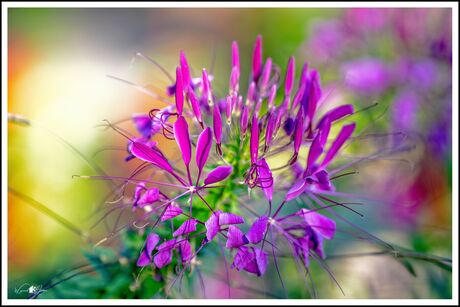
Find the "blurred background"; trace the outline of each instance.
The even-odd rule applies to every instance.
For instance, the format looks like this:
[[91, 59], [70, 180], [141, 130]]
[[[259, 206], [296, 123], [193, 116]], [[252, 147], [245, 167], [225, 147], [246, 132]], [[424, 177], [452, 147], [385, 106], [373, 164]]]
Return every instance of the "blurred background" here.
[[[342, 103], [353, 103], [357, 109], [375, 105], [359, 117], [361, 127], [372, 126], [374, 131], [386, 132], [385, 136], [359, 140], [348, 152], [359, 156], [382, 143], [406, 142], [410, 145], [407, 151], [382, 159], [375, 159], [358, 167], [359, 175], [340, 182], [341, 189], [382, 198], [384, 202], [371, 204], [364, 209], [365, 218], [357, 221], [359, 225], [383, 239], [415, 251], [451, 258], [451, 201], [452, 13], [450, 9], [115, 9], [43, 9], [9, 8], [8, 16], [8, 112], [26, 117], [32, 124], [8, 123], [8, 185], [10, 189], [8, 205], [8, 274], [10, 298], [25, 297], [18, 289], [24, 284], [39, 284], [57, 272], [84, 261], [83, 251], [104, 235], [104, 229], [91, 231], [88, 239], [82, 236], [95, 222], [94, 211], [110, 192], [104, 182], [78, 179], [72, 175], [91, 175], [96, 173], [76, 151], [89, 158], [110, 175], [125, 174], [124, 153], [114, 150], [100, 150], [112, 146], [124, 147], [125, 141], [114, 132], [97, 127], [104, 120], [119, 121], [164, 105], [126, 84], [107, 77], [111, 75], [147, 86], [164, 96], [170, 81], [158, 68], [133, 56], [138, 51], [153, 58], [172, 74], [178, 62], [179, 51], [184, 50], [195, 72], [206, 66], [214, 70], [216, 91], [225, 92], [230, 68], [230, 44], [235, 39], [239, 43], [243, 76], [248, 75], [255, 36], [262, 34], [264, 41], [264, 57], [271, 56], [274, 62], [284, 68], [290, 55], [296, 56], [298, 72], [304, 60], [319, 70], [323, 87], [331, 98]], [[451, 273], [423, 262], [414, 264], [413, 274], [389, 256], [331, 257], [329, 265], [349, 298], [449, 298], [451, 294]], [[343, 298], [341, 292], [318, 267], [317, 285], [320, 298]], [[338, 237], [332, 244], [330, 255], [367, 250], [362, 242]], [[286, 283], [291, 297], [304, 297], [305, 291], [294, 278]], [[245, 291], [234, 295], [242, 297], [260, 297], [261, 293]], [[286, 266], [285, 276], [289, 276], [296, 266]], [[220, 296], [217, 283], [214, 296]], [[49, 210], [62, 217], [57, 219]]]

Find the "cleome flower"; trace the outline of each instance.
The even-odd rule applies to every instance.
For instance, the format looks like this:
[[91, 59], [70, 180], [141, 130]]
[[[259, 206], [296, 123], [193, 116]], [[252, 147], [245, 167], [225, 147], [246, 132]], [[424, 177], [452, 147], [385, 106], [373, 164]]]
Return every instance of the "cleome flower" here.
[[[242, 85], [238, 44], [233, 41], [228, 93], [220, 98], [212, 85], [214, 76], [203, 68], [199, 76], [192, 76], [190, 66], [184, 52], [180, 52], [179, 63], [175, 72], [175, 83], [166, 89], [168, 96], [175, 99], [165, 108], [151, 110], [148, 115], [136, 114], [132, 119], [140, 137], [128, 137], [128, 160], [143, 162], [125, 182], [136, 182], [132, 200], [132, 210], [145, 212], [137, 221], [154, 222], [137, 262], [138, 267], [150, 266], [158, 270], [172, 263], [181, 263], [184, 269], [190, 266], [201, 250], [210, 244], [219, 244], [233, 255], [232, 268], [261, 276], [269, 269], [272, 259], [276, 269], [277, 243], [281, 240], [291, 247], [293, 258], [302, 259], [303, 266], [308, 267], [310, 258], [325, 259], [324, 241], [333, 239], [336, 228], [335, 221], [316, 211], [326, 210], [332, 213], [331, 207], [342, 205], [332, 198], [336, 195], [332, 175], [342, 171], [345, 167], [331, 168], [346, 142], [350, 140], [355, 129], [355, 123], [343, 124], [334, 137], [332, 128], [354, 113], [353, 105], [341, 105], [328, 110], [321, 90], [319, 73], [304, 63], [296, 87], [295, 57], [289, 58], [284, 76], [284, 83], [280, 82], [282, 70], [269, 58], [263, 60], [262, 37], [258, 36], [255, 43], [246, 94], [241, 93]], [[165, 156], [152, 137], [162, 137], [175, 142], [180, 153], [180, 162]], [[139, 174], [150, 169], [163, 174], [162, 181], [135, 179]], [[296, 199], [305, 207], [292, 214], [292, 209], [285, 205]], [[271, 160], [286, 161], [281, 167], [271, 168]], [[254, 215], [255, 219], [246, 216], [246, 211]], [[282, 216], [284, 206], [289, 212]], [[178, 257], [173, 257], [174, 251], [178, 252]]]

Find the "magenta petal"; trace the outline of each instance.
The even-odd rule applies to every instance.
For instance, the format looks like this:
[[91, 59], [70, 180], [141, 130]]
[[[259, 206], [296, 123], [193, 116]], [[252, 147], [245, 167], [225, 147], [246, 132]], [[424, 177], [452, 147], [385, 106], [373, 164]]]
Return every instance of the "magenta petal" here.
[[172, 252], [175, 247], [177, 240], [173, 239], [171, 240], [166, 241], [159, 246], [158, 247], [158, 251], [156, 255], [154, 257], [154, 263], [157, 268], [161, 268], [168, 264], [172, 261]]
[[310, 73], [310, 87], [308, 99], [308, 105], [307, 112], [309, 120], [312, 121], [317, 107], [318, 101], [320, 100], [321, 96], [321, 88], [319, 82], [319, 75], [316, 70], [312, 70]]
[[207, 101], [212, 103], [212, 94], [210, 82], [206, 69], [203, 69], [202, 72], [203, 89], [202, 94], [203, 92], [203, 97], [205, 97]]
[[184, 240], [179, 243], [179, 251], [181, 256], [182, 262], [186, 262], [186, 261], [190, 260], [190, 259], [192, 255], [190, 242], [186, 240]]
[[303, 257], [305, 267], [308, 267], [309, 265], [309, 250], [310, 252], [309, 243], [309, 239], [307, 238], [302, 237], [297, 240], [298, 245], [295, 245], [295, 248], [298, 254], [302, 255], [302, 259]]
[[320, 135], [317, 135], [314, 139], [309, 149], [309, 152], [307, 160], [307, 170], [311, 170], [317, 160], [323, 152], [324, 149], [322, 144], [321, 143], [321, 139]]
[[196, 231], [196, 227], [197, 221], [194, 219], [189, 219], [184, 222], [173, 234], [174, 237], [187, 234], [192, 232]]
[[215, 211], [209, 218], [205, 223], [206, 231], [206, 237], [208, 241], [210, 241], [216, 236], [219, 231], [220, 227], [219, 226], [219, 216], [221, 213], [221, 211]]
[[303, 115], [304, 113], [302, 108], [300, 108], [296, 117], [295, 123], [294, 138], [294, 152], [297, 153], [299, 152], [302, 141], [304, 130], [304, 119]]
[[255, 253], [255, 259], [257, 264], [258, 270], [257, 275], [259, 276], [263, 275], [266, 271], [266, 270], [268, 263], [268, 259], [267, 255], [263, 250], [256, 247], [253, 247], [253, 249]]
[[233, 248], [237, 248], [245, 244], [243, 240], [243, 234], [241, 230], [235, 226], [231, 225], [228, 228], [227, 236], [228, 238], [226, 244], [226, 248], [230, 249]]
[[261, 35], [258, 35], [255, 44], [253, 53], [252, 70], [252, 76], [254, 81], [257, 81], [261, 73], [262, 65], [262, 39]]
[[239, 89], [239, 71], [237, 67], [233, 67], [231, 72], [230, 79], [230, 84], [231, 94], [235, 94]]
[[139, 199], [137, 203], [140, 207], [144, 207], [145, 205], [150, 204], [154, 202], [159, 200], [159, 189], [155, 188], [150, 188], [152, 189], [148, 189]]
[[317, 125], [318, 129], [321, 129], [326, 119], [329, 119], [330, 122], [333, 122], [344, 117], [348, 115], [353, 114], [354, 110], [353, 105], [349, 104], [345, 105], [342, 105], [335, 108], [327, 112], [321, 119]]
[[265, 216], [262, 216], [254, 222], [249, 230], [246, 235], [245, 235], [249, 242], [253, 244], [256, 244], [263, 240], [267, 226], [268, 221], [268, 217], [264, 215]]
[[139, 267], [143, 267], [149, 265], [151, 261], [151, 259], [147, 253], [148, 252], [144, 249], [143, 249], [137, 261], [136, 265]]
[[249, 109], [247, 106], [243, 106], [243, 108], [240, 120], [240, 127], [242, 135], [245, 135], [247, 128], [248, 125]]
[[140, 256], [137, 262], [137, 266], [141, 267], [147, 265], [151, 262], [152, 258], [152, 253], [158, 243], [160, 239], [160, 238], [157, 234], [153, 233], [149, 234], [146, 240], [145, 247], [144, 247]]
[[135, 206], [139, 200], [141, 196], [141, 192], [145, 191], [146, 190], [146, 186], [145, 182], [141, 182], [136, 185], [136, 186], [134, 194], [134, 200]]
[[199, 102], [193, 90], [189, 90], [188, 93], [188, 95], [192, 109], [196, 118], [199, 123], [202, 123], [202, 117], [201, 110], [199, 104]]
[[320, 234], [325, 238], [331, 240], [334, 236], [336, 228], [336, 222], [331, 219], [314, 211], [303, 208], [296, 214], [304, 218], [305, 222], [313, 229]]
[[235, 214], [226, 212], [222, 212], [224, 213], [220, 213], [219, 218], [219, 225], [223, 225], [238, 224], [244, 223], [244, 218]]
[[221, 143], [222, 135], [222, 122], [220, 109], [217, 103], [213, 107], [213, 130], [215, 139], [217, 144], [219, 144]]
[[154, 150], [148, 146], [142, 143], [138, 142], [132, 142], [131, 153], [136, 157], [142, 160], [153, 164], [173, 174], [173, 169], [165, 158]]
[[251, 133], [250, 140], [250, 148], [251, 164], [255, 164], [257, 162], [258, 158], [259, 138], [259, 133], [258, 120], [255, 114], [252, 119]]
[[208, 174], [204, 181], [205, 185], [209, 185], [223, 180], [230, 176], [233, 170], [233, 166], [219, 166], [216, 168]]
[[188, 129], [188, 125], [184, 117], [183, 116], [179, 116], [173, 126], [174, 134], [175, 139], [181, 151], [183, 160], [186, 166], [188, 166], [190, 162], [191, 158], [191, 146], [189, 133]]
[[295, 109], [299, 104], [302, 101], [304, 93], [305, 93], [305, 87], [306, 87], [305, 83], [302, 83], [297, 90], [295, 95], [293, 99], [292, 105], [292, 109]]
[[268, 111], [270, 111], [274, 106], [274, 101], [276, 97], [277, 87], [275, 82], [271, 88], [269, 93], [267, 105], [268, 105]]
[[243, 246], [238, 249], [238, 250], [234, 257], [234, 260], [232, 264], [232, 268], [236, 268], [239, 271], [245, 268], [248, 263], [254, 260], [255, 255], [254, 254], [248, 247], [244, 246]]
[[273, 112], [269, 115], [268, 120], [265, 135], [265, 151], [270, 146], [273, 138], [273, 135], [275, 127], [276, 119], [277, 117], [275, 113]]
[[152, 253], [156, 246], [160, 240], [160, 238], [156, 233], [152, 233], [147, 236], [145, 250], [146, 250], [148, 255], [151, 256]]
[[199, 170], [200, 173], [207, 161], [212, 145], [212, 133], [211, 128], [207, 127], [201, 133], [198, 138], [196, 149], [196, 163]]
[[179, 207], [171, 204], [170, 206], [169, 204], [161, 218], [161, 221], [165, 221], [173, 218], [183, 213], [183, 210]]
[[303, 193], [307, 186], [307, 183], [305, 179], [301, 179], [295, 183], [287, 193], [285, 199], [285, 201], [289, 201], [297, 197]]
[[320, 168], [324, 168], [325, 167], [331, 162], [338, 152], [344, 143], [349, 139], [355, 128], [355, 123], [354, 123], [347, 125], [343, 126], [337, 137], [332, 144], [329, 149], [325, 157], [320, 166]]
[[182, 75], [181, 68], [177, 66], [176, 71], [176, 85], [175, 92], [176, 108], [179, 115], [182, 115], [184, 100], [184, 89]]
[[292, 56], [291, 56], [288, 63], [285, 80], [285, 95], [288, 96], [291, 94], [293, 87], [295, 76], [295, 58]]
[[239, 55], [238, 45], [236, 41], [233, 41], [232, 44], [232, 67], [236, 67], [239, 73], [240, 68], [240, 64]]
[[182, 77], [183, 83], [185, 88], [188, 88], [190, 86], [191, 82], [191, 77], [188, 63], [184, 52], [182, 50], [180, 53], [180, 64]]
[[266, 162], [265, 158], [263, 158], [259, 160], [257, 169], [261, 188], [262, 188], [267, 199], [270, 201], [272, 200], [274, 184], [274, 179], [271, 171], [268, 164]]
[[261, 82], [260, 84], [261, 88], [266, 88], [266, 85], [267, 87], [269, 81], [272, 68], [272, 60], [271, 58], [267, 58], [267, 59], [262, 72]]

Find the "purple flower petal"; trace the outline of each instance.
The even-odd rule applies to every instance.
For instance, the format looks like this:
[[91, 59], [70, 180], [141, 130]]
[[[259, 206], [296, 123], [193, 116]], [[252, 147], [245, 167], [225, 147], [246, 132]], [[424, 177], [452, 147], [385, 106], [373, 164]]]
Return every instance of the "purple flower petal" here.
[[266, 62], [263, 69], [262, 74], [261, 80], [260, 87], [264, 89], [268, 84], [270, 77], [272, 66], [272, 60], [271, 58], [267, 58]]
[[233, 248], [238, 248], [246, 243], [248, 243], [243, 241], [243, 234], [241, 230], [235, 226], [231, 225], [230, 225], [228, 229], [227, 236], [228, 238], [226, 244], [226, 248], [230, 249]]
[[[292, 109], [295, 109], [299, 105], [303, 98], [304, 92], [305, 94], [305, 90], [306, 84], [302, 82], [297, 90], [295, 95], [293, 99], [292, 105]], [[303, 112], [305, 112], [304, 110]]]
[[211, 128], [207, 127], [201, 133], [198, 138], [196, 149], [196, 163], [199, 170], [199, 172], [201, 172], [207, 161], [212, 145], [212, 133]]
[[155, 233], [152, 233], [147, 236], [145, 249], [146, 249], [148, 255], [150, 256], [158, 243], [160, 241], [160, 237]]
[[267, 255], [263, 250], [256, 247], [253, 247], [253, 249], [255, 253], [255, 259], [257, 264], [258, 270], [258, 271], [256, 274], [259, 276], [263, 275], [266, 271], [266, 270], [268, 263], [268, 259]]
[[307, 238], [301, 237], [303, 238], [299, 238], [297, 241], [298, 244], [295, 245], [296, 252], [301, 255], [304, 261], [305, 268], [309, 266], [309, 250], [310, 252], [309, 243], [309, 239]]
[[312, 169], [314, 165], [315, 165], [315, 163], [320, 156], [323, 152], [324, 149], [320, 135], [318, 134], [313, 140], [311, 145], [309, 149], [309, 152], [307, 160], [307, 171], [313, 170]]
[[196, 231], [196, 227], [197, 221], [194, 219], [189, 219], [184, 222], [173, 234], [174, 237], [187, 234], [192, 232]]
[[212, 105], [213, 101], [212, 100], [212, 94], [210, 82], [206, 69], [203, 69], [202, 72], [203, 88], [203, 92], [202, 90], [203, 97], [205, 97], [209, 104], [210, 105]]
[[297, 215], [303, 217], [305, 221], [312, 229], [320, 234], [325, 238], [331, 240], [334, 236], [336, 228], [336, 224], [333, 220], [314, 211], [311, 211], [304, 208], [297, 212]]
[[149, 139], [152, 135], [153, 123], [149, 116], [144, 114], [137, 114], [132, 117], [133, 122], [136, 127], [136, 129], [144, 138]]
[[159, 200], [159, 189], [155, 188], [150, 188], [152, 189], [149, 189], [141, 196], [137, 202], [137, 205], [142, 208], [143, 207], [148, 204], [150, 204]]
[[199, 104], [199, 102], [193, 90], [189, 90], [188, 93], [188, 95], [192, 109], [197, 120], [201, 125], [202, 122], [202, 117], [201, 110]]
[[294, 139], [294, 152], [297, 153], [299, 152], [302, 141], [304, 130], [304, 116], [303, 118], [304, 113], [302, 107], [298, 111], [295, 122]]
[[210, 241], [216, 236], [220, 229], [219, 224], [219, 216], [221, 213], [221, 211], [214, 211], [216, 212], [212, 213], [208, 220], [205, 222], [206, 232], [206, 237], [209, 243], [209, 241]]
[[153, 233], [152, 233], [150, 234], [149, 234], [146, 240], [145, 247], [144, 247], [140, 256], [137, 262], [137, 266], [142, 267], [148, 265], [152, 260], [152, 253], [158, 243], [160, 239], [160, 238], [157, 234]]
[[240, 64], [239, 55], [238, 45], [236, 41], [233, 41], [232, 44], [232, 67], [233, 67], [237, 68], [238, 74], [239, 75], [240, 68]]
[[257, 162], [258, 158], [259, 138], [259, 133], [258, 120], [256, 116], [254, 115], [252, 119], [251, 133], [250, 140], [250, 148], [251, 164], [255, 164]]
[[285, 80], [285, 96], [290, 96], [291, 92], [292, 92], [295, 76], [295, 58], [292, 56], [291, 56], [288, 63]]
[[224, 212], [219, 214], [219, 224], [220, 226], [224, 225], [239, 224], [244, 223], [244, 218], [235, 214], [226, 212]]
[[142, 160], [153, 164], [159, 167], [168, 172], [173, 173], [173, 170], [168, 161], [164, 157], [148, 146], [139, 142], [132, 142], [131, 153], [136, 157]]
[[334, 141], [326, 154], [326, 155], [320, 166], [320, 168], [324, 168], [325, 167], [331, 162], [338, 152], [344, 143], [349, 139], [355, 128], [356, 125], [357, 124], [353, 123], [348, 125], [343, 126], [337, 137]]
[[186, 166], [190, 165], [191, 155], [191, 146], [189, 133], [188, 129], [188, 125], [184, 117], [183, 116], [179, 116], [173, 126], [174, 136], [177, 143], [181, 151], [183, 160]]
[[217, 144], [221, 144], [222, 134], [222, 122], [220, 110], [218, 104], [215, 104], [213, 108], [213, 130], [215, 139]]
[[208, 174], [204, 181], [205, 185], [209, 185], [223, 180], [227, 178], [231, 174], [233, 170], [233, 166], [219, 166], [216, 168]]
[[183, 84], [185, 88], [186, 89], [191, 86], [191, 77], [188, 63], [184, 52], [182, 50], [180, 53], [180, 62], [181, 72]]
[[236, 268], [239, 271], [245, 268], [247, 264], [255, 258], [255, 256], [251, 249], [245, 246], [243, 246], [239, 248], [237, 253], [235, 254], [233, 263], [232, 264], [232, 268]]
[[252, 73], [253, 81], [257, 82], [260, 76], [262, 68], [262, 39], [261, 35], [258, 35], [255, 44], [253, 54], [252, 69]]
[[183, 211], [180, 207], [170, 204], [166, 209], [164, 213], [161, 218], [161, 221], [165, 221], [173, 218], [183, 213]]
[[137, 261], [136, 265], [139, 267], [143, 267], [149, 265], [151, 261], [151, 259], [147, 253], [148, 252], [144, 249], [143, 249]]
[[181, 257], [182, 262], [186, 262], [191, 258], [192, 254], [191, 250], [191, 246], [188, 240], [184, 240], [179, 243], [179, 250]]
[[315, 114], [318, 102], [320, 100], [322, 93], [321, 95], [321, 90], [318, 72], [316, 70], [312, 70], [310, 73], [310, 88], [308, 98], [308, 106], [307, 111], [308, 117], [310, 121], [313, 121], [314, 114]]
[[172, 259], [172, 251], [176, 243], [176, 239], [172, 239], [167, 241], [163, 243], [158, 247], [158, 251], [154, 258], [154, 263], [157, 268], [161, 268], [170, 263], [171, 263]]
[[249, 109], [247, 106], [243, 106], [243, 108], [240, 120], [240, 126], [242, 135], [244, 136], [246, 133], [248, 125]]
[[263, 158], [259, 160], [257, 169], [261, 188], [262, 188], [267, 199], [270, 201], [272, 200], [273, 191], [274, 183], [274, 179], [271, 171], [269, 166], [266, 162], [265, 158]]
[[271, 88], [269, 93], [267, 105], [268, 107], [268, 111], [272, 110], [274, 106], [274, 101], [276, 97], [277, 87], [276, 83], [274, 84], [273, 84]]
[[287, 193], [285, 197], [285, 201], [289, 201], [297, 197], [301, 194], [303, 193], [307, 186], [307, 183], [305, 179], [301, 179], [295, 183]]
[[146, 190], [146, 186], [145, 182], [141, 181], [143, 182], [138, 183], [136, 186], [134, 194], [134, 206], [138, 204], [137, 203], [139, 200], [141, 196], [141, 192], [145, 191]]
[[353, 105], [349, 104], [346, 105], [342, 105], [335, 108], [329, 111], [322, 117], [317, 126], [319, 130], [320, 128], [321, 130], [322, 126], [326, 120], [327, 118], [331, 122], [333, 122], [344, 117], [348, 115], [353, 114], [354, 110]]
[[230, 87], [231, 91], [230, 92], [231, 94], [235, 94], [238, 92], [239, 88], [239, 71], [237, 67], [233, 67], [231, 72], [230, 79]]
[[273, 134], [275, 126], [276, 120], [276, 116], [274, 112], [273, 112], [269, 114], [267, 124], [265, 136], [265, 147], [264, 151], [266, 151], [270, 146], [273, 138]]
[[175, 92], [176, 108], [179, 115], [182, 115], [184, 100], [184, 90], [182, 74], [181, 69], [182, 68], [178, 67], [176, 69], [176, 83]]
[[264, 215], [265, 216], [262, 216], [254, 222], [249, 230], [245, 235], [249, 242], [253, 244], [256, 244], [263, 240], [267, 226], [268, 221], [268, 217]]

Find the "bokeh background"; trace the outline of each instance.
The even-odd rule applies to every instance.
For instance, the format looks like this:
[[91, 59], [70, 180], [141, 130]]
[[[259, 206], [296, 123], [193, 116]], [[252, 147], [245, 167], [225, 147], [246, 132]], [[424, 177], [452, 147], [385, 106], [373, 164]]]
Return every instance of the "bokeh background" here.
[[[84, 261], [83, 253], [92, 245], [77, 232], [89, 230], [95, 221], [94, 212], [109, 191], [103, 182], [78, 179], [71, 175], [95, 174], [93, 170], [70, 145], [112, 175], [125, 173], [124, 154], [109, 146], [124, 147], [124, 141], [113, 132], [96, 127], [105, 119], [116, 121], [127, 119], [134, 113], [147, 112], [161, 103], [125, 84], [107, 77], [112, 75], [150, 87], [163, 95], [170, 81], [158, 68], [133, 56], [137, 52], [142, 52], [160, 62], [168, 72], [174, 72], [180, 49], [185, 51], [193, 68], [214, 67], [216, 90], [225, 91], [230, 67], [230, 45], [233, 39], [239, 41], [243, 75], [249, 72], [253, 41], [258, 33], [264, 37], [264, 57], [270, 55], [275, 63], [284, 66], [290, 55], [296, 55], [298, 70], [306, 60], [321, 73], [323, 85], [335, 100], [360, 106], [377, 105], [358, 119], [388, 133], [383, 142], [401, 142], [392, 133], [401, 132], [412, 148], [399, 155], [369, 162], [359, 169], [360, 174], [341, 184], [351, 191], [381, 197], [385, 202], [366, 207], [365, 218], [357, 222], [366, 229], [384, 239], [419, 252], [451, 258], [452, 237], [451, 222], [451, 201], [452, 13], [450, 9], [123, 9], [105, 9], [9, 8], [8, 13], [8, 113], [21, 115], [31, 121], [31, 126], [8, 123], [8, 185], [11, 189], [8, 200], [8, 231], [8, 285], [10, 298], [25, 297], [17, 289], [26, 283], [38, 285], [60, 270]], [[330, 259], [330, 266], [349, 298], [449, 298], [451, 294], [451, 273], [426, 263], [414, 263], [415, 277], [387, 255]], [[325, 273], [317, 282], [321, 297], [344, 298]], [[342, 238], [335, 243], [334, 255], [360, 250], [362, 243]], [[295, 279], [287, 282], [291, 296], [302, 297], [305, 291]], [[91, 243], [104, 235], [104, 228], [89, 232]], [[67, 220], [61, 222], [27, 196]], [[240, 292], [240, 297], [260, 297], [260, 293]], [[363, 149], [355, 145], [356, 154], [363, 154]], [[287, 268], [284, 274], [289, 275], [295, 267]], [[220, 296], [217, 284], [214, 296]], [[368, 142], [374, 144], [382, 141], [373, 139]]]

